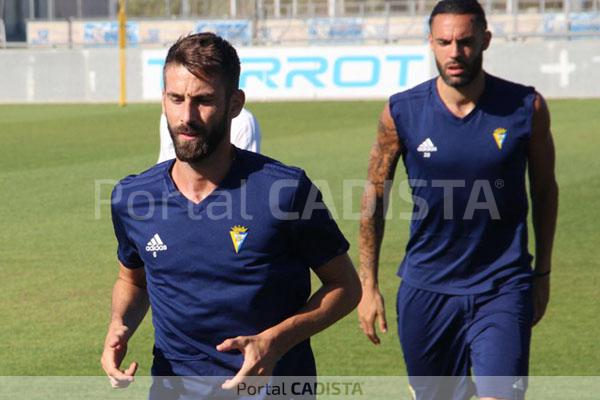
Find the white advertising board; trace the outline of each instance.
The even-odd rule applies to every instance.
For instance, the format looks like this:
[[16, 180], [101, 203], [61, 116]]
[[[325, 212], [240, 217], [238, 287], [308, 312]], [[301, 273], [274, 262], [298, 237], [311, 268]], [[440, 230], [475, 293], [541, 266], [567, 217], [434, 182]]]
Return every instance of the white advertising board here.
[[[385, 98], [396, 92], [405, 90], [431, 77], [429, 54], [428, 46], [338, 46], [334, 47], [264, 48], [238, 48], [242, 67], [239, 86], [246, 92], [247, 99], [251, 101], [276, 100], [345, 99], [370, 99]], [[144, 100], [156, 100], [160, 98], [162, 83], [162, 69], [167, 50], [144, 50], [142, 55], [143, 93]]]

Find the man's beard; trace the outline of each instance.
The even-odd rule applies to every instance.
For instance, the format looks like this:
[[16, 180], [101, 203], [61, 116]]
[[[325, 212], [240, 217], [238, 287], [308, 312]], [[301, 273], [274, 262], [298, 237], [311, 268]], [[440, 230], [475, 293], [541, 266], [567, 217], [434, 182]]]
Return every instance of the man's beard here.
[[[226, 112], [216, 126], [209, 130], [196, 124], [191, 123], [174, 128], [167, 122], [168, 129], [173, 142], [176, 156], [180, 161], [192, 163], [201, 161], [209, 157], [226, 137], [228, 125], [228, 113]], [[180, 133], [195, 137], [191, 140], [184, 140], [180, 138]]]
[[470, 64], [468, 64], [462, 60], [457, 60], [447, 64], [458, 65], [463, 68], [462, 74], [453, 76], [446, 74], [443, 66], [436, 60], [436, 64], [439, 74], [447, 85], [456, 88], [460, 88], [468, 85], [476, 78], [482, 69], [483, 55], [482, 51]]

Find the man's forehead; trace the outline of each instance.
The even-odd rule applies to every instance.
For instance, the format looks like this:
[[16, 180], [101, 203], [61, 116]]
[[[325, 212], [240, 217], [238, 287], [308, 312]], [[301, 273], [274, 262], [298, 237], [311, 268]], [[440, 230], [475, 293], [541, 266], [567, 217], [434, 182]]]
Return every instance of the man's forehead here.
[[432, 19], [431, 30], [432, 35], [436, 36], [451, 35], [459, 37], [473, 36], [477, 32], [476, 23], [476, 16], [472, 14], [438, 14]]
[[184, 90], [201, 91], [204, 93], [212, 93], [216, 92], [219, 85], [218, 79], [208, 77], [200, 77], [195, 75], [184, 66], [179, 64], [168, 64], [165, 69], [164, 83], [167, 90]]
[[185, 66], [181, 64], [170, 63], [165, 66], [165, 78], [168, 76], [173, 78], [178, 81], [185, 80], [197, 80], [206, 82], [210, 82], [210, 77], [201, 75], [197, 73], [195, 74], [191, 71]]

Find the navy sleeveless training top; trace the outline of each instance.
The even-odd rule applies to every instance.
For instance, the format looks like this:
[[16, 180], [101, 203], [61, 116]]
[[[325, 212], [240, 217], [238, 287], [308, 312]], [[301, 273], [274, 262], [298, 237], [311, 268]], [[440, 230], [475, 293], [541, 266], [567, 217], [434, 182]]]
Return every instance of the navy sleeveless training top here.
[[528, 207], [525, 174], [535, 95], [534, 88], [512, 83], [486, 74], [484, 91], [473, 111], [463, 118], [455, 117], [443, 103], [436, 88], [436, 79], [429, 80], [409, 90], [392, 96], [389, 105], [403, 149], [403, 161], [406, 169], [414, 203], [408, 245], [398, 273], [407, 284], [430, 291], [457, 295], [481, 293], [501, 287], [527, 288], [531, 281], [531, 256], [528, 251], [527, 220]]

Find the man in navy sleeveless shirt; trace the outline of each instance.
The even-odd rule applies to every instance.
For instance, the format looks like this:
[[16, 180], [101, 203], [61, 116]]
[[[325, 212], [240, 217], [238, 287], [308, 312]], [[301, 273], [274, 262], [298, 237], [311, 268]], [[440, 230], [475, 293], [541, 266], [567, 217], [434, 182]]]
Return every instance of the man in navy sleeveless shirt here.
[[[359, 318], [363, 331], [374, 344], [379, 343], [375, 325], [384, 333], [387, 329], [383, 299], [378, 287], [378, 258], [384, 230], [384, 205], [399, 157], [404, 162], [414, 202], [409, 241], [398, 274], [402, 279], [397, 298], [398, 331], [411, 385], [418, 399], [463, 399], [475, 394], [484, 399], [505, 399], [522, 398], [526, 389], [531, 329], [543, 316], [548, 301], [552, 246], [557, 212], [558, 190], [554, 175], [554, 148], [549, 126], [549, 113], [543, 98], [533, 88], [506, 81], [486, 73], [482, 68], [483, 54], [491, 39], [483, 10], [476, 0], [445, 0], [436, 5], [430, 17], [430, 44], [440, 76], [411, 89], [391, 96], [380, 117], [376, 142], [371, 151], [369, 169], [370, 184], [364, 194], [360, 234], [360, 273], [363, 289]], [[535, 266], [531, 266], [532, 257], [528, 251], [527, 223], [528, 205], [526, 183], [527, 171], [529, 175], [535, 243]]]
[[[360, 300], [360, 283], [347, 253], [349, 245], [324, 205], [321, 194], [301, 169], [287, 166], [265, 156], [238, 149], [231, 145], [229, 135], [231, 121], [243, 108], [245, 97], [239, 87], [240, 62], [235, 49], [227, 42], [214, 34], [202, 33], [181, 38], [169, 50], [164, 69], [163, 109], [175, 147], [176, 159], [163, 162], [140, 174], [127, 177], [116, 185], [112, 198], [113, 223], [118, 243], [119, 278], [113, 289], [112, 314], [102, 357], [102, 366], [115, 387], [128, 386], [137, 368], [136, 362], [121, 370], [129, 340], [151, 306], [155, 331], [154, 361], [152, 371], [153, 376], [226, 376], [222, 389], [235, 389], [250, 376], [315, 376], [316, 370], [309, 338], [351, 311]], [[179, 398], [172, 382], [155, 379], [150, 398]], [[220, 393], [221, 388], [200, 385], [190, 398], [212, 398]], [[310, 272], [312, 268], [323, 285], [311, 296]]]

